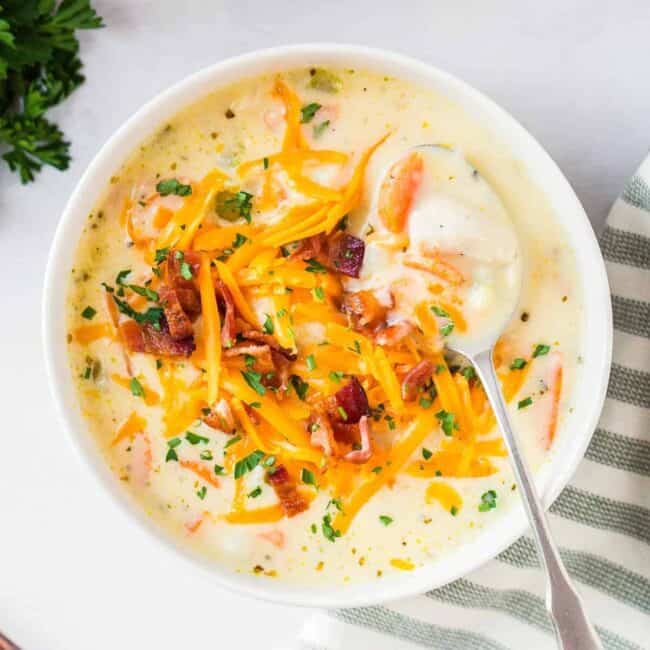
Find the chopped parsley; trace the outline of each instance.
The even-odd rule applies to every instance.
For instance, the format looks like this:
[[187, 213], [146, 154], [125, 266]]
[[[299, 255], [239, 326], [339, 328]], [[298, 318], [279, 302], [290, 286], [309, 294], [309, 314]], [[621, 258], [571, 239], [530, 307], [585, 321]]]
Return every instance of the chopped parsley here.
[[444, 336], [448, 336], [451, 334], [454, 329], [454, 324], [453, 322], [449, 322], [444, 325], [440, 328], [440, 333]]
[[263, 324], [263, 331], [267, 334], [273, 334], [274, 332], [274, 325], [272, 320], [269, 314], [265, 314], [266, 318]]
[[175, 178], [159, 181], [156, 186], [156, 191], [162, 196], [167, 196], [171, 194], [183, 197], [188, 196], [192, 194], [192, 189], [191, 185], [181, 183]]
[[251, 370], [247, 371], [240, 371], [247, 384], [261, 396], [265, 395], [266, 391], [265, 386], [261, 382], [262, 374]]
[[312, 354], [311, 354], [306, 357], [306, 364], [309, 371], [313, 371], [317, 367], [314, 355]]
[[256, 362], [256, 357], [247, 353], [243, 355], [246, 367], [249, 368], [253, 368]]
[[228, 440], [224, 445], [224, 449], [226, 449], [231, 446], [237, 443], [242, 439], [240, 435], [236, 435]]
[[276, 462], [276, 457], [272, 455], [271, 456], [267, 456], [262, 463], [264, 467], [272, 467]]
[[180, 274], [184, 280], [192, 280], [193, 276], [191, 265], [186, 261], [182, 261], [180, 267]]
[[206, 450], [201, 451], [200, 455], [200, 459], [208, 461], [213, 460], [213, 455], [211, 450], [208, 449]]
[[217, 194], [216, 199], [216, 210], [218, 215], [222, 218], [228, 221], [235, 221], [240, 218], [244, 218], [249, 224], [251, 221], [252, 201], [253, 195], [243, 190], [238, 192], [222, 191]]
[[315, 288], [311, 290], [314, 296], [317, 300], [322, 301], [324, 300], [324, 292], [322, 288], [323, 287], [315, 287]]
[[433, 452], [426, 448], [422, 448], [422, 455], [425, 460], [429, 460], [432, 457], [433, 453]]
[[430, 408], [433, 402], [430, 398], [421, 397], [419, 401], [419, 405], [424, 409], [426, 409]]
[[246, 236], [240, 233], [236, 233], [235, 239], [233, 240], [232, 245], [233, 248], [236, 249], [242, 246], [248, 239]]
[[371, 471], [376, 474], [378, 474], [384, 469], [380, 466], [375, 466]]
[[141, 384], [136, 377], [132, 377], [129, 384], [132, 394], [137, 397], [145, 397], [145, 392], [144, 388]]
[[430, 310], [436, 315], [444, 318], [449, 316], [448, 312], [436, 305], [431, 305]]
[[341, 406], [337, 406], [337, 411], [340, 416], [342, 420], [347, 421], [348, 419], [348, 415], [344, 408]]
[[115, 295], [112, 296], [116, 304], [119, 312], [131, 318], [141, 324], [151, 324], [155, 329], [160, 330], [161, 328], [160, 321], [163, 315], [163, 309], [159, 307], [150, 307], [146, 312], [140, 313], [135, 310], [126, 302], [121, 300]]
[[321, 108], [320, 104], [314, 102], [304, 106], [300, 109], [301, 111], [301, 123], [305, 124], [311, 122], [315, 115], [317, 111]]
[[218, 464], [215, 464], [214, 467], [214, 473], [217, 475], [223, 475], [224, 473], [224, 467]]
[[257, 467], [264, 457], [264, 452], [260, 450], [255, 450], [251, 454], [236, 462], [234, 470], [234, 478], [239, 479], [247, 473], [252, 471]]
[[511, 371], [512, 370], [520, 370], [524, 368], [527, 364], [526, 360], [522, 358], [515, 358], [512, 362], [510, 366]]
[[340, 530], [337, 530], [332, 527], [331, 516], [332, 515], [326, 514], [323, 518], [321, 526], [321, 529], [324, 536], [327, 539], [331, 542], [335, 542], [336, 538], [341, 536]]
[[195, 445], [201, 443], [209, 443], [209, 438], [202, 436], [190, 431], [186, 431], [185, 438], [191, 445]]
[[458, 508], [455, 506], [451, 506], [450, 510], [450, 514], [455, 517], [458, 513]]
[[290, 382], [300, 400], [304, 401], [309, 388], [309, 384], [303, 380], [300, 376], [293, 374], [290, 378]]
[[327, 273], [327, 268], [319, 262], [314, 258], [310, 258], [306, 260], [307, 264], [305, 271], [313, 273]]
[[533, 402], [532, 397], [529, 396], [519, 401], [517, 405], [518, 410], [520, 410], [526, 408], [531, 405], [532, 405]]
[[357, 354], [361, 354], [361, 348], [359, 340], [355, 339], [351, 348], [348, 348], [349, 350], [354, 352]]
[[344, 376], [344, 373], [340, 371], [330, 371], [330, 372], [328, 376], [330, 380], [336, 383], [340, 384]]
[[131, 269], [126, 269], [118, 272], [117, 277], [116, 275], [115, 283], [120, 286], [127, 286], [125, 282], [124, 281], [127, 276], [131, 273]]
[[264, 157], [263, 160], [263, 167], [266, 171], [269, 167], [269, 161], [268, 157]]
[[168, 440], [167, 444], [168, 446], [168, 450], [165, 458], [166, 462], [174, 461], [178, 461], [178, 456], [176, 452], [175, 448], [181, 444], [182, 440], [176, 436], [175, 438]]
[[469, 381], [475, 378], [476, 377], [476, 373], [473, 367], [469, 366], [466, 366], [460, 371], [463, 376]]
[[135, 293], [139, 295], [144, 297], [153, 302], [159, 302], [159, 294], [156, 292], [146, 287], [131, 284], [127, 286]]
[[330, 505], [334, 506], [339, 512], [343, 512], [343, 508], [342, 503], [340, 498], [331, 498], [326, 506], [328, 509]]
[[550, 350], [550, 346], [545, 344], [537, 344], [533, 352], [532, 357], [535, 358], [548, 354]]
[[446, 436], [451, 436], [454, 429], [458, 430], [459, 428], [458, 423], [455, 421], [455, 417], [453, 413], [444, 410], [440, 410], [434, 416], [439, 420], [441, 427], [443, 431]]
[[497, 504], [496, 501], [497, 497], [497, 493], [493, 490], [489, 490], [482, 494], [480, 503], [477, 509], [481, 512], [485, 512], [490, 510], [496, 508]]
[[385, 515], [380, 515], [379, 518], [380, 522], [386, 527], [393, 523], [393, 519], [389, 516]]
[[159, 265], [164, 262], [167, 258], [170, 249], [171, 248], [167, 247], [166, 248], [158, 249], [155, 252], [155, 262], [158, 266]]
[[249, 498], [255, 498], [259, 497], [262, 493], [262, 489], [261, 486], [258, 486], [252, 490], [247, 496]]
[[314, 474], [309, 470], [305, 468], [302, 468], [301, 475], [301, 479], [303, 483], [307, 485], [311, 485], [317, 488], [317, 485]]
[[317, 139], [323, 135], [323, 134], [328, 128], [330, 124], [330, 120], [326, 120], [318, 124], [313, 127], [313, 137]]
[[206, 486], [202, 486], [196, 493], [199, 499], [204, 500], [207, 493], [207, 489]]
[[96, 311], [93, 307], [89, 306], [87, 306], [81, 313], [81, 315], [84, 319], [91, 320], [93, 319], [97, 312]]

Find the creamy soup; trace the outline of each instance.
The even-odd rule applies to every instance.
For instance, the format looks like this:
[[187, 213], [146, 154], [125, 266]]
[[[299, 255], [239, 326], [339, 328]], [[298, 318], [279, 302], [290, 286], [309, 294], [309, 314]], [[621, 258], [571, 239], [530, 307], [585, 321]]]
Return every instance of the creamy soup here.
[[510, 319], [521, 281], [521, 299], [495, 350], [495, 365], [528, 461], [536, 470], [552, 452], [555, 433], [572, 404], [572, 389], [579, 363], [582, 310], [573, 256], [543, 194], [491, 131], [443, 96], [394, 78], [348, 69], [306, 69], [246, 80], [209, 95], [162, 125], [116, 172], [82, 233], [69, 287], [68, 340], [71, 368], [88, 426], [113, 473], [146, 514], [185, 547], [235, 571], [306, 584], [367, 580], [445, 560], [446, 553], [480, 534], [512, 506], [516, 492], [505, 449], [479, 381], [467, 361], [447, 352], [446, 342], [482, 335]]

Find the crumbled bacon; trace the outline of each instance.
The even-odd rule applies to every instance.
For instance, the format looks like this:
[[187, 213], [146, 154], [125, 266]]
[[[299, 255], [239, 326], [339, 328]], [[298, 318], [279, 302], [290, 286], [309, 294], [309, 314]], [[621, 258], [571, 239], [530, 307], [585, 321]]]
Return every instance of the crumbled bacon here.
[[324, 413], [314, 413], [309, 421], [310, 441], [312, 446], [322, 449], [326, 456], [331, 456], [335, 455], [336, 445], [334, 434], [329, 417]]
[[308, 503], [298, 491], [296, 485], [284, 465], [278, 465], [272, 472], [267, 473], [267, 481], [273, 488], [287, 517], [292, 517], [302, 512], [308, 508]]
[[274, 374], [269, 384], [270, 385], [283, 391], [288, 389], [290, 361], [284, 354], [273, 349], [270, 349], [271, 358], [274, 368]]
[[361, 448], [352, 450], [343, 456], [343, 459], [349, 462], [360, 464], [367, 462], [370, 459], [372, 452], [370, 437], [370, 422], [368, 416], [365, 415], [360, 418], [358, 425], [359, 432], [361, 443]]
[[344, 295], [341, 307], [341, 311], [349, 315], [353, 325], [355, 328], [374, 327], [384, 322], [388, 308], [380, 303], [372, 292], [368, 291], [362, 291], [355, 293], [347, 293]]
[[219, 279], [216, 286], [217, 295], [222, 306], [224, 314], [223, 323], [221, 329], [221, 340], [224, 348], [229, 348], [234, 344], [236, 336], [236, 312], [233, 298], [229, 288]]
[[404, 339], [415, 331], [414, 325], [409, 321], [404, 320], [392, 325], [384, 328], [376, 332], [374, 336], [375, 343], [381, 346], [387, 346], [391, 347], [400, 344]]
[[338, 417], [348, 424], [355, 424], [359, 422], [362, 416], [368, 415], [370, 411], [367, 396], [362, 386], [356, 377], [351, 377], [350, 381], [345, 386], [335, 393]]
[[204, 423], [213, 428], [228, 433], [234, 432], [235, 426], [235, 420], [230, 406], [226, 400], [222, 398], [218, 401], [216, 405], [203, 415], [202, 420]]
[[291, 257], [298, 257], [304, 260], [318, 258], [327, 253], [327, 239], [324, 233], [319, 233], [319, 234], [300, 240], [296, 249], [292, 253]]
[[401, 388], [402, 396], [405, 401], [414, 401], [417, 397], [419, 391], [429, 380], [434, 371], [434, 367], [432, 362], [428, 360], [422, 360], [412, 368], [405, 376], [402, 382]]
[[[186, 312], [193, 315], [200, 313], [200, 300], [199, 293], [194, 280], [198, 276], [200, 265], [200, 257], [198, 253], [190, 251], [180, 251], [173, 249], [167, 254], [166, 271], [165, 277], [167, 285], [176, 290], [181, 305]], [[188, 279], [184, 278], [181, 272], [183, 261], [188, 264], [192, 273], [192, 278]]]
[[328, 265], [334, 270], [345, 275], [355, 278], [359, 277], [365, 253], [365, 244], [363, 240], [347, 233], [343, 233], [330, 239], [328, 250]]
[[175, 340], [180, 340], [193, 336], [193, 329], [191, 320], [185, 312], [179, 300], [176, 290], [163, 285], [158, 291], [171, 337]]
[[180, 356], [189, 357], [195, 349], [195, 344], [192, 336], [175, 341], [171, 336], [166, 319], [162, 318], [160, 322], [160, 331], [148, 323], [141, 325], [132, 320], [126, 321], [120, 325], [120, 330], [127, 347], [131, 352], [141, 352], [165, 356]]
[[252, 328], [246, 323], [240, 320], [239, 323], [244, 325], [240, 333], [242, 338], [245, 340], [256, 342], [261, 344], [268, 345], [273, 350], [279, 353], [289, 360], [294, 360], [297, 358], [297, 354], [291, 350], [282, 347], [272, 335], [261, 332]]

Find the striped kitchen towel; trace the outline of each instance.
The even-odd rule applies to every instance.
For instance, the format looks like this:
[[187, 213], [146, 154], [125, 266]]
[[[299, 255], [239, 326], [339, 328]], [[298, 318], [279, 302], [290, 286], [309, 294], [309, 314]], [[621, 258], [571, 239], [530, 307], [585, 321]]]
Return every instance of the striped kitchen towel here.
[[[599, 426], [572, 482], [550, 508], [550, 522], [566, 567], [578, 585], [607, 650], [650, 649], [650, 156], [636, 173], [612, 208], [600, 242], [606, 262], [612, 294], [614, 325], [613, 363], [607, 397]], [[551, 626], [544, 605], [544, 582], [531, 535], [525, 535], [494, 560], [467, 577], [421, 596], [387, 605], [319, 613], [309, 619], [301, 633], [302, 649], [334, 650], [354, 648], [404, 650], [422, 647], [444, 650], [508, 650], [556, 648]]]

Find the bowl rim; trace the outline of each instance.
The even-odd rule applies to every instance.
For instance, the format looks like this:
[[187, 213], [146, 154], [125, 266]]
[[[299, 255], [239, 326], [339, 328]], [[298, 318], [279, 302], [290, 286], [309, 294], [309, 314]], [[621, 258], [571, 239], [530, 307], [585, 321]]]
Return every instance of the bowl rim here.
[[[335, 608], [373, 605], [438, 588], [475, 570], [516, 541], [528, 527], [521, 501], [488, 527], [473, 541], [463, 545], [440, 561], [403, 574], [382, 578], [380, 590], [374, 581], [337, 585], [303, 586], [236, 573], [223, 566], [190, 553], [152, 522], [117, 483], [84, 425], [73, 395], [65, 341], [65, 310], [69, 274], [83, 222], [105, 188], [111, 173], [132, 153], [134, 146], [153, 132], [163, 120], [208, 94], [234, 81], [274, 70], [285, 70], [307, 65], [336, 65], [380, 70], [440, 91], [500, 127], [493, 130], [506, 139], [515, 157], [527, 156], [526, 168], [544, 174], [544, 182], [537, 183], [543, 191], [554, 187], [553, 199], [572, 215], [559, 220], [562, 226], [571, 225], [575, 254], [580, 258], [576, 264], [583, 291], [588, 290], [593, 309], [600, 317], [588, 325], [591, 338], [589, 365], [590, 397], [580, 408], [580, 421], [574, 421], [578, 434], [562, 450], [559, 474], [539, 472], [535, 481], [547, 509], [572, 477], [587, 448], [605, 400], [612, 354], [612, 317], [610, 295], [604, 262], [589, 220], [573, 189], [549, 154], [509, 113], [465, 82], [425, 62], [389, 50], [342, 43], [317, 43], [289, 45], [254, 51], [219, 61], [184, 78], [148, 101], [105, 142], [79, 180], [64, 209], [50, 249], [45, 276], [42, 310], [42, 331], [46, 371], [57, 413], [69, 440], [85, 468], [106, 488], [124, 516], [154, 537], [169, 551], [169, 558], [180, 557], [198, 573], [210, 575], [217, 584], [243, 594], [282, 604]], [[589, 267], [588, 283], [583, 266]]]

